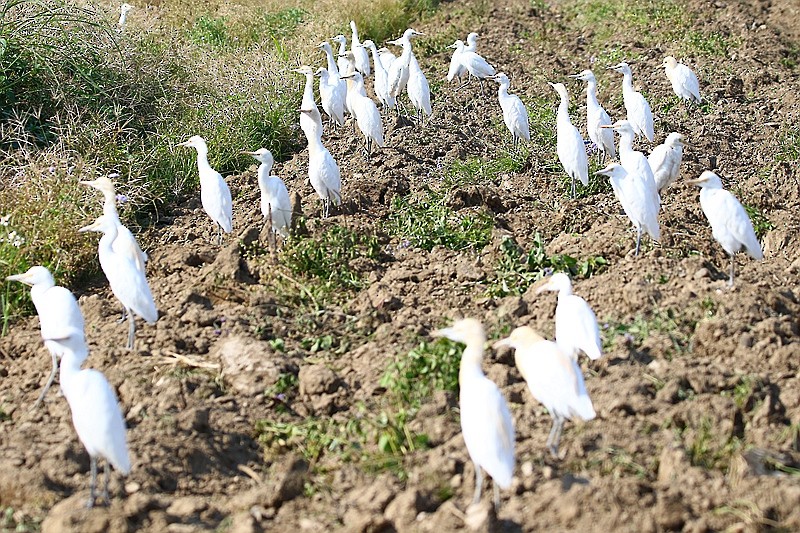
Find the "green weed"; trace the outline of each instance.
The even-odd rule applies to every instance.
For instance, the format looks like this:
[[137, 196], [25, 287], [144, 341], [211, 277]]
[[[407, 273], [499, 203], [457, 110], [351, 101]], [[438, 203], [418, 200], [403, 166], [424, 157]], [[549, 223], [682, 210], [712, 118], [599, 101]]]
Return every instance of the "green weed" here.
[[672, 345], [665, 355], [669, 361], [673, 356], [689, 353], [691, 349], [691, 338], [697, 323], [686, 316], [686, 312], [676, 311], [670, 308], [665, 310], [657, 309], [648, 317], [639, 314], [630, 322], [618, 322], [610, 321], [603, 324], [602, 331], [604, 339], [604, 351], [610, 349], [614, 339], [618, 336], [623, 335], [633, 347], [637, 348], [641, 346], [645, 339], [656, 333], [667, 335]]
[[684, 428], [681, 433], [688, 441], [687, 451], [691, 464], [710, 470], [714, 469], [726, 472], [733, 454], [742, 448], [742, 443], [739, 438], [732, 436], [724, 442], [719, 442], [718, 432], [710, 418], [704, 416], [696, 427]]
[[491, 183], [497, 184], [501, 175], [510, 172], [519, 172], [525, 167], [527, 151], [523, 146], [518, 153], [512, 152], [501, 154], [499, 158], [487, 160], [478, 158], [472, 158], [465, 160], [454, 159], [443, 171], [443, 186], [449, 190], [468, 185]]
[[423, 342], [402, 357], [398, 357], [388, 367], [380, 381], [381, 386], [386, 388], [389, 393], [398, 399], [399, 404], [416, 407], [435, 390], [458, 391], [458, 375], [461, 355], [464, 346], [445, 339], [441, 339], [433, 343]]
[[264, 395], [268, 397], [276, 397], [280, 395], [283, 395], [295, 389], [298, 384], [298, 379], [297, 375], [290, 373], [280, 373], [274, 384], [266, 388]]
[[766, 233], [775, 228], [774, 224], [770, 221], [758, 207], [752, 205], [744, 204], [743, 205], [752, 223], [756, 235], [758, 239], [762, 239]]

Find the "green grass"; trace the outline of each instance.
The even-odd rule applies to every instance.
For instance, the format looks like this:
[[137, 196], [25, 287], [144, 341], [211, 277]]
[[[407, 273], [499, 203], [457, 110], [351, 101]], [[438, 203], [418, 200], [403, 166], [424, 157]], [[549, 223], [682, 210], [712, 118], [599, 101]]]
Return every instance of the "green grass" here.
[[422, 400], [426, 398], [435, 390], [457, 391], [459, 366], [463, 345], [444, 339], [431, 343], [423, 342], [403, 356], [395, 358], [394, 362], [390, 364], [381, 379], [380, 384], [403, 405], [418, 408]]
[[604, 351], [610, 349], [614, 339], [618, 336], [625, 336], [627, 340], [635, 349], [639, 349], [647, 338], [657, 333], [664, 334], [669, 338], [671, 345], [664, 354], [667, 360], [671, 360], [673, 356], [683, 355], [691, 352], [691, 341], [696, 323], [686, 310], [678, 311], [670, 309], [656, 309], [649, 316], [637, 315], [631, 322], [610, 321], [604, 322], [601, 332], [604, 338]]
[[731, 457], [743, 447], [743, 443], [739, 438], [732, 436], [724, 440], [720, 439], [720, 432], [709, 417], [703, 417], [697, 425], [686, 427], [680, 432], [684, 438], [686, 443], [688, 456], [692, 465], [710, 470], [717, 470], [726, 472], [730, 465]]
[[605, 269], [607, 265], [606, 259], [601, 256], [594, 256], [579, 260], [566, 254], [559, 254], [547, 255], [542, 237], [537, 233], [532, 247], [528, 252], [524, 252], [511, 237], [507, 237], [501, 243], [501, 250], [494, 269], [494, 276], [489, 282], [487, 293], [491, 296], [519, 295], [524, 293], [533, 283], [554, 272], [566, 272], [573, 278], [587, 278]]
[[759, 208], [753, 205], [743, 204], [743, 206], [752, 223], [756, 235], [759, 240], [763, 238], [770, 230], [775, 229], [774, 225]]
[[501, 176], [506, 173], [522, 171], [526, 163], [527, 151], [523, 146], [519, 152], [501, 152], [497, 158], [492, 159], [470, 158], [465, 160], [455, 159], [442, 171], [443, 177], [442, 183], [445, 189], [451, 189], [471, 185], [491, 183], [497, 185]]

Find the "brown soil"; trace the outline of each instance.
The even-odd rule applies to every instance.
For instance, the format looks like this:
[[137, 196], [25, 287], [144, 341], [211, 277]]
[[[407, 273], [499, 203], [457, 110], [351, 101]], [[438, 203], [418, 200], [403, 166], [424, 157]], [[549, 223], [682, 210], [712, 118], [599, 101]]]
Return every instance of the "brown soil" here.
[[[139, 328], [137, 352], [123, 350], [127, 327], [116, 323], [119, 307], [104, 284], [74, 288], [86, 318], [91, 367], [102, 370], [117, 390], [126, 418], [134, 471], [126, 478], [112, 475], [112, 505], [86, 511], [89, 459], [74, 433], [66, 401], [53, 390], [39, 411], [29, 412], [50, 367], [35, 318], [20, 321], [0, 343], [0, 505], [8, 510], [3, 527], [23, 523], [49, 531], [365, 531], [451, 531], [474, 525], [484, 530], [671, 531], [800, 530], [798, 337], [800, 237], [796, 213], [800, 203], [796, 168], [773, 160], [785, 124], [798, 118], [798, 69], [782, 59], [797, 56], [800, 14], [794, 2], [690, 1], [691, 8], [706, 15], [695, 28], [723, 33], [740, 43], [725, 57], [695, 59], [703, 93], [714, 104], [709, 114], [680, 103], [655, 120], [658, 143], [672, 130], [690, 138], [680, 181], [663, 195], [662, 242], [632, 257], [633, 236], [610, 190], [570, 200], [564, 175], [545, 172], [535, 152], [523, 171], [454, 191], [452, 205], [491, 213], [496, 220], [492, 241], [483, 251], [419, 250], [381, 232], [394, 197], [436, 185], [441, 167], [456, 158], [493, 158], [505, 140], [494, 95], [482, 97], [476, 84], [460, 90], [435, 82], [434, 116], [425, 130], [401, 120], [388, 126], [388, 147], [367, 163], [348, 125], [325, 140], [343, 170], [345, 204], [326, 221], [306, 177], [306, 152], [274, 169], [298, 195], [312, 236], [333, 225], [382, 236], [383, 259], [360, 266], [370, 283], [319, 314], [287, 307], [276, 293], [277, 270], [268, 255], [247, 254], [248, 244], [263, 238], [254, 171], [229, 178], [235, 199], [234, 236], [217, 248], [198, 198], [188, 200], [142, 238], [151, 255], [147, 274], [162, 316], [156, 325]], [[464, 314], [482, 319], [491, 335], [524, 323], [552, 336], [555, 296], [488, 298], [485, 290], [502, 239], [509, 234], [526, 250], [538, 231], [548, 244], [548, 254], [604, 255], [609, 268], [575, 285], [606, 325], [607, 351], [602, 361], [582, 365], [599, 418], [584, 424], [566, 424], [561, 461], [551, 459], [543, 447], [551, 419], [528, 393], [508, 353], [487, 354], [484, 368], [510, 401], [517, 432], [517, 470], [495, 518], [488, 503], [464, 516], [473, 492], [473, 471], [459, 431], [456, 394], [436, 392], [408, 426], [430, 438], [430, 447], [404, 456], [401, 477], [328, 452], [309, 465], [295, 449], [263, 448], [255, 436], [257, 420], [297, 422], [310, 415], [341, 420], [361, 417], [360, 406], [380, 406], [380, 378], [395, 356], [404, 355], [436, 328]], [[481, 32], [481, 53], [511, 76], [513, 89], [525, 98], [557, 98], [544, 81], [558, 81], [589, 66], [583, 37], [563, 19], [557, 6], [541, 11], [519, 0], [504, 0], [476, 18], [480, 4], [446, 5], [420, 29], [430, 34]], [[763, 238], [765, 260], [738, 257], [736, 289], [726, 288], [727, 257], [715, 242], [700, 208], [697, 189], [682, 181], [713, 165], [740, 199], [763, 210], [772, 227]], [[644, 56], [634, 66], [635, 82], [663, 101], [672, 93], [659, 63], [671, 47], [643, 50], [632, 35], [617, 35], [624, 52]], [[619, 79], [597, 69], [602, 98], [613, 116], [620, 117]], [[430, 81], [444, 78], [450, 56], [444, 52], [420, 59]], [[299, 385], [280, 400], [263, 392], [283, 374], [298, 375]], [[333, 336], [333, 347], [313, 351], [304, 339]], [[627, 325], [628, 336], [612, 334], [614, 324]], [[581, 87], [570, 83], [574, 102]], [[283, 350], [270, 341], [283, 338]]]

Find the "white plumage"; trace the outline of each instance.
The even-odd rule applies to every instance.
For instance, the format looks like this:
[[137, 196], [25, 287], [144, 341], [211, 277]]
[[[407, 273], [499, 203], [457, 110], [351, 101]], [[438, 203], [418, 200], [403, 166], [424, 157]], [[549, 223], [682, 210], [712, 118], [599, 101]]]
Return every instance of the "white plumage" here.
[[607, 157], [616, 157], [613, 132], [602, 126], [607, 126], [612, 124], [610, 116], [600, 104], [597, 98], [597, 84], [595, 76], [591, 70], [585, 70], [580, 73], [571, 77], [582, 80], [587, 82], [587, 132], [590, 139], [598, 148], [603, 155], [603, 161]]
[[566, 87], [562, 83], [550, 84], [560, 96], [560, 102], [557, 114], [557, 154], [562, 165], [572, 181], [572, 196], [576, 195], [576, 179], [579, 179], [584, 186], [588, 186], [588, 160], [583, 139], [579, 131], [571, 122], [569, 114], [569, 99]]
[[345, 77], [353, 80], [353, 87], [348, 93], [351, 100], [351, 107], [358, 126], [365, 137], [367, 155], [371, 154], [372, 142], [381, 148], [384, 146], [383, 127], [381, 116], [379, 111], [373, 100], [365, 95], [364, 84], [362, 75], [357, 71]]
[[264, 147], [254, 152], [244, 152], [260, 162], [258, 169], [258, 183], [261, 195], [260, 204], [262, 214], [270, 223], [272, 232], [279, 234], [284, 238], [288, 238], [291, 225], [292, 206], [287, 188], [281, 178], [270, 174], [274, 163], [274, 159], [271, 152]]
[[[292, 71], [304, 75], [306, 79], [301, 104], [301, 108], [305, 109], [309, 109], [316, 106], [313, 90], [313, 86], [314, 70], [310, 66], [304, 65]], [[300, 113], [300, 127], [307, 137], [315, 134], [314, 131], [317, 126], [308, 114]]]
[[[202, 137], [196, 135], [177, 146], [194, 147], [197, 152], [197, 164], [199, 173], [201, 192], [201, 203], [206, 213], [217, 225], [219, 229], [229, 234], [232, 230], [232, 200], [230, 191], [221, 174], [213, 169], [208, 162], [208, 146]], [[220, 230], [217, 241], [222, 242], [222, 234]]]
[[660, 191], [664, 189], [676, 181], [680, 173], [680, 165], [682, 160], [683, 150], [683, 142], [685, 138], [682, 134], [675, 132], [671, 132], [667, 137], [664, 143], [656, 147], [647, 158], [648, 162], [653, 174], [656, 188]]
[[109, 503], [108, 483], [109, 479], [109, 463], [124, 476], [130, 472], [131, 466], [126, 439], [126, 429], [122, 411], [113, 390], [103, 374], [96, 370], [79, 368], [89, 355], [82, 331], [66, 328], [58, 332], [54, 332], [48, 340], [61, 345], [63, 354], [60, 367], [60, 378], [61, 388], [70, 408], [74, 427], [79, 439], [86, 449], [91, 459], [91, 471], [90, 498], [86, 506], [91, 507], [95, 504], [96, 494], [97, 460], [101, 458], [105, 459], [105, 483], [102, 495], [104, 502]]
[[469, 75], [475, 77], [481, 81], [484, 79], [492, 77], [496, 74], [495, 68], [484, 58], [475, 52], [467, 49], [462, 41], [458, 40], [454, 45], [458, 54], [459, 60]]
[[707, 170], [702, 173], [698, 179], [688, 182], [701, 187], [700, 202], [702, 209], [712, 228], [712, 234], [715, 239], [731, 257], [729, 285], [733, 286], [734, 278], [735, 254], [744, 248], [752, 258], [759, 260], [763, 259], [763, 252], [754, 230], [752, 223], [743, 206], [732, 194], [723, 188], [720, 177], [714, 173]]
[[392, 62], [398, 58], [386, 47], [382, 47], [378, 49], [381, 64], [387, 72], [387, 74]]
[[363, 42], [363, 46], [370, 50], [372, 54], [374, 66], [374, 90], [379, 100], [384, 108], [394, 108], [394, 102], [388, 93], [388, 74], [381, 61], [376, 47], [372, 40], [367, 40]]
[[657, 218], [658, 208], [653, 208], [651, 197], [651, 191], [647, 188], [645, 180], [629, 175], [624, 167], [616, 163], [612, 163], [604, 169], [596, 173], [609, 177], [615, 195], [620, 202], [627, 216], [637, 230], [636, 255], [639, 251], [642, 233], [646, 231], [657, 242], [660, 238], [660, 230]]
[[369, 55], [367, 51], [360, 41], [355, 21], [350, 21], [350, 27], [352, 32], [351, 49], [355, 57], [355, 67], [366, 79], [370, 74], [370, 68]]
[[141, 317], [150, 324], [157, 322], [158, 312], [144, 273], [136, 268], [135, 264], [129, 257], [114, 252], [112, 244], [117, 235], [117, 226], [113, 220], [103, 215], [95, 220], [91, 225], [81, 228], [79, 232], [94, 231], [103, 233], [98, 245], [98, 252], [100, 264], [108, 280], [112, 292], [125, 308], [129, 322], [129, 333], [127, 345], [128, 349], [134, 349], [135, 323], [134, 314]]
[[506, 489], [510, 487], [515, 464], [514, 454], [515, 440], [513, 421], [504, 397], [496, 385], [484, 375], [481, 366], [484, 346], [486, 339], [483, 327], [479, 321], [472, 319], [462, 319], [450, 327], [433, 332], [432, 335], [446, 338], [466, 345], [461, 358], [459, 377], [460, 392], [459, 398], [462, 432], [469, 455], [474, 465], [476, 478], [473, 504], [480, 501], [482, 482], [481, 469], [485, 470], [494, 480], [495, 506], [499, 505], [499, 487]]
[[399, 97], [406, 88], [410, 75], [410, 67], [411, 57], [413, 53], [410, 39], [415, 36], [423, 34], [414, 30], [409, 27], [400, 38], [394, 41], [388, 41], [392, 44], [402, 46], [403, 50], [402, 54], [392, 62], [388, 70], [387, 79], [387, 84], [388, 94], [395, 99], [396, 104]]
[[429, 84], [415, 57], [412, 52], [410, 59], [409, 66], [409, 80], [407, 86], [407, 93], [412, 104], [417, 111], [418, 121], [421, 123], [426, 116], [430, 116], [432, 112], [430, 90]]
[[635, 134], [631, 124], [626, 120], [621, 120], [613, 123], [613, 130], [620, 134], [619, 153], [620, 163], [625, 169], [628, 174], [642, 181], [647, 194], [650, 204], [649, 208], [657, 212], [660, 208], [660, 199], [653, 172], [645, 155], [641, 152], [634, 150], [633, 145]]
[[553, 423], [546, 445], [553, 456], [558, 458], [558, 447], [564, 421], [575, 418], [585, 421], [595, 418], [596, 414], [585, 387], [583, 377], [576, 361], [569, 355], [563, 352], [556, 343], [544, 339], [529, 327], [525, 326], [514, 329], [509, 337], [495, 343], [494, 347], [508, 346], [515, 349], [515, 362], [528, 386], [529, 390], [535, 399], [545, 406], [553, 419]]
[[[461, 61], [460, 57], [464, 50], [464, 46], [463, 41], [458, 40], [454, 44], [449, 46], [448, 48], [454, 48], [449, 65], [447, 77], [447, 81], [451, 83], [454, 78], [458, 78], [460, 83], [461, 77], [466, 73], [466, 69]], [[460, 47], [458, 43], [461, 43]]]
[[329, 43], [324, 42], [317, 46], [322, 49], [326, 55], [328, 65], [327, 69], [321, 68], [317, 70], [316, 75], [320, 77], [320, 94], [322, 107], [331, 120], [333, 124], [340, 126], [344, 124], [344, 117], [347, 88], [345, 81], [341, 79], [337, 64], [334, 60], [332, 49]]
[[310, 115], [317, 125], [317, 129], [314, 135], [307, 136], [309, 156], [309, 180], [315, 191], [322, 200], [324, 205], [324, 217], [328, 216], [331, 202], [338, 206], [341, 202], [341, 176], [338, 166], [329, 151], [323, 145], [321, 139], [321, 116], [315, 105], [312, 109], [300, 109], [301, 113]]
[[698, 78], [694, 72], [688, 67], [682, 63], [678, 63], [674, 57], [670, 56], [666, 56], [663, 61], [666, 75], [670, 81], [675, 94], [681, 98], [697, 104], [701, 102]]
[[527, 110], [521, 100], [517, 95], [509, 93], [510, 82], [506, 74], [501, 72], [494, 76], [495, 81], [499, 84], [498, 95], [499, 103], [503, 112], [503, 116], [504, 122], [511, 134], [515, 147], [521, 140], [530, 141], [530, 134]]
[[554, 273], [547, 282], [536, 290], [537, 294], [546, 291], [558, 291], [558, 301], [555, 314], [555, 332], [556, 342], [564, 353], [577, 360], [578, 351], [583, 351], [590, 359], [595, 360], [602, 356], [602, 344], [596, 317], [592, 309], [584, 299], [577, 295], [573, 294], [571, 279], [564, 273]]
[[346, 52], [346, 38], [340, 34], [331, 39], [333, 41], [339, 44], [339, 48], [337, 56], [337, 65], [339, 73], [342, 76], [350, 73], [347, 70], [348, 65], [347, 61], [344, 56]]
[[654, 131], [653, 118], [650, 106], [644, 97], [633, 88], [631, 69], [627, 63], [623, 62], [611, 68], [611, 69], [623, 74], [623, 99], [627, 114], [627, 118], [637, 135], [642, 135], [652, 142], [654, 139]]

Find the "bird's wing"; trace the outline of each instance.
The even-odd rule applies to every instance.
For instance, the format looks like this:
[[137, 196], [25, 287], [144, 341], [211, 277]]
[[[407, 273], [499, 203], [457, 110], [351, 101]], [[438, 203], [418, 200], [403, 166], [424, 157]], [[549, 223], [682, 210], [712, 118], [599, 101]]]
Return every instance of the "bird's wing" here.
[[567, 173], [572, 177], [578, 178], [584, 186], [588, 185], [588, 160], [583, 139], [579, 131], [568, 120], [564, 120], [558, 125], [557, 146], [557, 153]]
[[509, 114], [517, 130], [518, 135], [527, 141], [530, 141], [529, 123], [527, 110], [519, 97], [515, 95], [510, 95]]
[[566, 297], [560, 297], [556, 312], [556, 336], [558, 340], [563, 334], [569, 337], [569, 343], [582, 349], [590, 359], [595, 360], [602, 356], [602, 346], [599, 329], [595, 315], [588, 303], [578, 295], [571, 295]]
[[44, 338], [52, 338], [65, 328], [73, 328], [84, 332], [84, 319], [79, 306], [73, 294], [66, 288], [59, 286], [53, 286], [44, 292], [41, 299], [37, 298], [36, 307], [40, 321], [41, 333]]
[[690, 94], [694, 97], [693, 99], [698, 102], [700, 101], [699, 80], [693, 71], [685, 65], [679, 64], [674, 70], [675, 81], [678, 84]]
[[456, 49], [451, 57], [447, 77], [447, 81], [452, 81], [455, 77], [460, 75], [460, 73], [464, 68], [460, 60], [460, 54]]
[[713, 191], [717, 202], [716, 211], [720, 221], [731, 235], [743, 246], [747, 249], [750, 256], [756, 259], [763, 259], [763, 252], [754, 230], [752, 223], [745, 209], [735, 196], [728, 191], [723, 189], [717, 189]]
[[228, 233], [232, 231], [232, 199], [229, 187], [221, 175], [220, 173], [218, 175], [222, 213], [225, 219], [221, 223], [224, 230]]
[[123, 255], [133, 261], [138, 271], [144, 272], [146, 256], [139, 246], [135, 238], [129, 230], [123, 224], [118, 224], [118, 235], [111, 245], [115, 253]]

